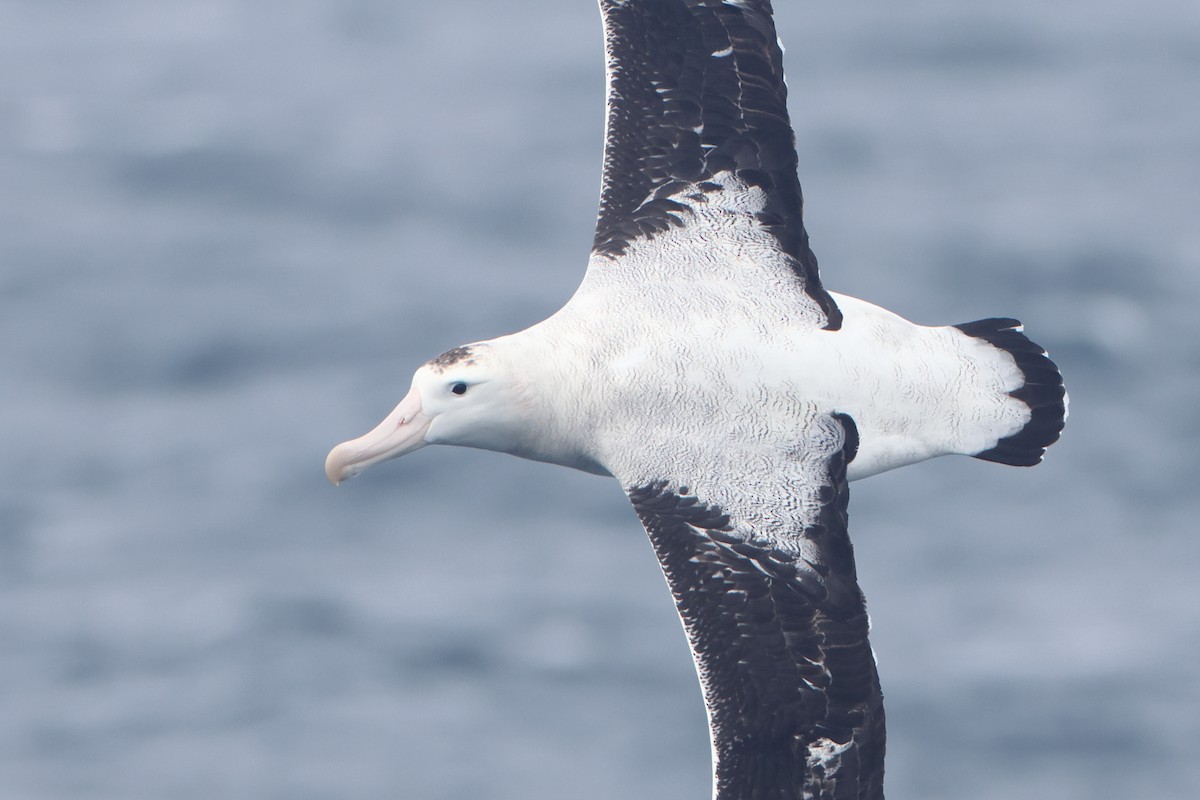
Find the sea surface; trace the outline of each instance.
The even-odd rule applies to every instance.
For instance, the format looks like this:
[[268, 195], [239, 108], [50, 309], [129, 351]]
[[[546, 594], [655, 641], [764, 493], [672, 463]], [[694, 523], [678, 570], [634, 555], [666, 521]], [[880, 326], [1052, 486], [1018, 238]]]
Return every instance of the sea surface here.
[[[0, 0], [0, 800], [532, 800], [540, 798], [691, 800], [709, 796], [709, 753], [700, 694], [681, 630], [647, 541], [616, 482], [489, 453], [431, 447], [334, 490], [321, 472], [328, 447], [370, 429], [405, 393], [413, 368], [450, 346], [523, 328], [555, 311], [576, 287], [587, 257], [599, 186], [603, 79], [599, 15], [592, 0], [171, 0]], [[1051, 798], [1073, 800], [1200, 798], [1200, 310], [1200, 6], [1193, 0], [920, 0], [845, 4], [777, 0], [811, 234], [825, 283], [931, 325], [1016, 315], [1062, 365], [1073, 397], [1066, 435], [1036, 470], [945, 458], [854, 484], [851, 521], [889, 713], [888, 797], [892, 800]]]

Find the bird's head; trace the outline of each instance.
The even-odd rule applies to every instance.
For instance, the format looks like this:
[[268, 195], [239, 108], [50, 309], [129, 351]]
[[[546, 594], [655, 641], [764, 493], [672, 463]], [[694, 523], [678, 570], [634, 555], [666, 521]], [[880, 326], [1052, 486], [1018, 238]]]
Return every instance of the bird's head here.
[[325, 466], [328, 479], [336, 485], [375, 464], [411, 453], [427, 444], [452, 444], [513, 453], [529, 416], [523, 389], [499, 352], [489, 343], [455, 348], [426, 363], [415, 372], [409, 392], [381, 423], [365, 435], [338, 445], [328, 454]]

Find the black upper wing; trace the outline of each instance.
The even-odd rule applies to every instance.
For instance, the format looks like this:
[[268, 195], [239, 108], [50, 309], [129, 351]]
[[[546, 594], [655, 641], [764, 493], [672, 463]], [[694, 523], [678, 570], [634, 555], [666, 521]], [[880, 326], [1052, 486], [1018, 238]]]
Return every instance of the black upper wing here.
[[632, 240], [649, 237], [677, 223], [698, 192], [719, 191], [722, 177], [733, 173], [742, 183], [765, 189], [766, 202], [756, 210], [757, 221], [775, 236], [807, 292], [826, 312], [831, 329], [841, 320], [835, 305], [820, 287], [816, 264], [802, 220], [802, 201], [793, 133], [787, 112], [782, 57], [768, 0], [600, 0], [606, 39], [608, 86], [604, 172], [594, 252], [619, 257]]
[[802, 545], [803, 556], [746, 538], [725, 513], [661, 481], [633, 488], [628, 493], [653, 543], [688, 634], [708, 708], [714, 752], [716, 800], [881, 799], [885, 737], [883, 703], [874, 660], [868, 641], [868, 618], [857, 582], [852, 549], [847, 533], [845, 463], [854, 446], [850, 444], [830, 460], [819, 512], [793, 536]]

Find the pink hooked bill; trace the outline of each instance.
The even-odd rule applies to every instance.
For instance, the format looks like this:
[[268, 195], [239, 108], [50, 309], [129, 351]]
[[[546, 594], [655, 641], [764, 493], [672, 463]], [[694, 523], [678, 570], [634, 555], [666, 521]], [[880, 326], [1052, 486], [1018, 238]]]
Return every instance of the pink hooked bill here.
[[424, 436], [433, 418], [422, 412], [422, 398], [414, 386], [390, 414], [375, 428], [361, 437], [339, 444], [330, 451], [325, 464], [327, 478], [335, 485], [353, 477], [372, 465], [413, 452], [426, 444]]

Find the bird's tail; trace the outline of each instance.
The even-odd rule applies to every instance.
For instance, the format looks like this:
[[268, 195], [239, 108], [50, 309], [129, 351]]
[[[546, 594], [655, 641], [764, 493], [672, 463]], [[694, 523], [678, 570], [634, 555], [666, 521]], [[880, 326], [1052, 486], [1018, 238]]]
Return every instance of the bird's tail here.
[[1044, 349], [1025, 336], [1020, 321], [1007, 318], [989, 318], [954, 326], [967, 335], [984, 341], [1010, 355], [1021, 372], [1024, 380], [1023, 384], [1007, 394], [1028, 406], [1031, 413], [1029, 421], [1018, 431], [1001, 439], [991, 448], [972, 454], [976, 458], [1010, 465], [1031, 466], [1041, 461], [1046, 449], [1059, 438], [1067, 416], [1068, 398], [1060, 370]]

